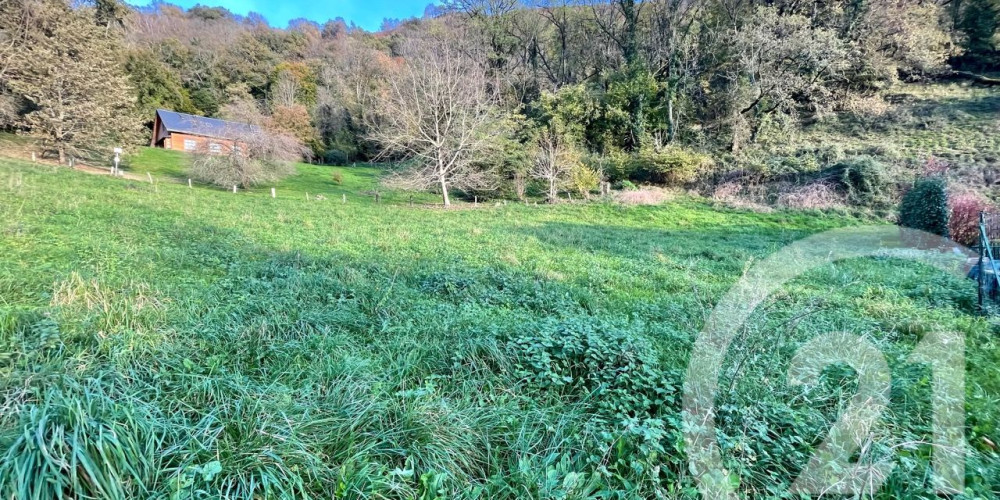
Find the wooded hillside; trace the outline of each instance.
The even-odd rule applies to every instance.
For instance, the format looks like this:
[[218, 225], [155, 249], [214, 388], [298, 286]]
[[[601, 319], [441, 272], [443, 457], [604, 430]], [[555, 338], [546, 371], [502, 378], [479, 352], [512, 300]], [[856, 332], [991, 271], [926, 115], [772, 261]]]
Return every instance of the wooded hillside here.
[[[383, 159], [417, 166], [392, 177], [408, 186], [435, 186], [492, 196], [521, 196], [534, 185], [550, 194], [565, 190], [586, 196], [602, 182], [717, 187], [726, 182], [754, 185], [791, 180], [803, 186], [865, 151], [837, 151], [820, 144], [791, 153], [776, 152], [775, 144], [789, 146], [799, 130], [831, 123], [837, 116], [865, 123], [891, 122], [892, 97], [902, 83], [924, 83], [947, 79], [989, 86], [998, 67], [997, 0], [926, 1], [760, 0], [453, 0], [419, 19], [386, 22], [379, 33], [366, 32], [337, 19], [322, 23], [298, 19], [284, 29], [272, 28], [260, 15], [238, 16], [220, 8], [196, 7], [188, 10], [162, 3], [138, 10], [107, 0], [72, 8], [60, 0], [2, 0], [0, 63], [0, 120], [4, 127], [37, 134], [56, 152], [91, 149], [108, 139], [142, 144], [142, 124], [150, 124], [156, 108], [241, 120], [253, 119], [305, 142], [314, 161], [336, 164]], [[443, 134], [427, 143], [405, 139], [421, 129], [418, 118]], [[850, 199], [858, 187], [835, 182], [829, 187]], [[488, 117], [490, 132], [470, 125]], [[471, 95], [474, 118], [453, 113], [468, 110]]]

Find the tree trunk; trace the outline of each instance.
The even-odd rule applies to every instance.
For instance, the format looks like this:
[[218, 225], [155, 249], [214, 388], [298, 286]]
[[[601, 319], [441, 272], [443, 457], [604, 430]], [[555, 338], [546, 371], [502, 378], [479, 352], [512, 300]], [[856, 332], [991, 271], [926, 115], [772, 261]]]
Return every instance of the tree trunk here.
[[673, 143], [675, 139], [677, 126], [676, 119], [674, 114], [673, 91], [672, 89], [668, 92], [667, 101], [668, 135], [668, 143]]
[[990, 86], [1000, 86], [1000, 79], [996, 78], [991, 78], [986, 76], [964, 71], [953, 71], [941, 78], [948, 79], [967, 79], [979, 84]]
[[549, 182], [549, 192], [548, 199], [549, 203], [555, 203], [557, 199], [557, 195], [555, 183], [555, 177], [550, 175]]
[[66, 155], [65, 146], [64, 146], [60, 144], [58, 147], [58, 154], [59, 162], [60, 166], [65, 164]]
[[524, 201], [526, 194], [526, 179], [524, 174], [519, 173], [515, 173], [514, 178], [514, 183], [517, 197], [519, 201]]
[[624, 18], [625, 26], [624, 39], [622, 48], [626, 66], [630, 67], [634, 67], [638, 61], [639, 57], [638, 46], [638, 8], [636, 4], [636, 0], [619, 0], [619, 7]]
[[443, 203], [446, 208], [451, 206], [448, 190], [446, 178], [443, 176], [439, 176], [439, 180], [442, 191]]

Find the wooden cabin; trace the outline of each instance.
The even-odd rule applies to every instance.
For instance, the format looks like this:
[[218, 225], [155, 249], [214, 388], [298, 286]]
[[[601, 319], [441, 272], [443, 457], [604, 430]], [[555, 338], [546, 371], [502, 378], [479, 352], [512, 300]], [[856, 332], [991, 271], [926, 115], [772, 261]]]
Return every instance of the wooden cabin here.
[[156, 111], [151, 146], [167, 149], [189, 152], [207, 152], [217, 154], [223, 154], [231, 151], [235, 143], [240, 137], [257, 131], [257, 127], [247, 124], [186, 114], [161, 109]]

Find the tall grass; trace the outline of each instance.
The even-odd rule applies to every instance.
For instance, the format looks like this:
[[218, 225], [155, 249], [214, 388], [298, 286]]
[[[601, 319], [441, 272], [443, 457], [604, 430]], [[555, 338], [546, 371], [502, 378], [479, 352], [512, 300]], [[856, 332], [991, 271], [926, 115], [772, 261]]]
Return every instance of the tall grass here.
[[[0, 160], [0, 496], [7, 498], [422, 498], [695, 498], [697, 493], [680, 436], [677, 391], [691, 345], [712, 306], [752, 262], [805, 235], [862, 221], [850, 217], [782, 211], [764, 214], [723, 209], [681, 196], [661, 207], [598, 204], [549, 207], [495, 206], [449, 212], [410, 206], [406, 197], [372, 201], [270, 197], [268, 192], [231, 193], [171, 183], [156, 186]], [[720, 441], [744, 497], [780, 497], [814, 450], [852, 390], [852, 374], [834, 370], [824, 374], [824, 386], [807, 391], [786, 384], [784, 370], [795, 348], [817, 334], [839, 329], [867, 336], [886, 353], [894, 372], [893, 396], [879, 443], [929, 441], [929, 373], [900, 362], [931, 324], [968, 334], [969, 497], [993, 497], [1000, 487], [998, 412], [1000, 355], [993, 325], [974, 315], [975, 290], [966, 283], [914, 264], [874, 259], [832, 264], [793, 283], [761, 310], [727, 362], [720, 401]], [[894, 457], [897, 466], [879, 498], [933, 496], [928, 447], [918, 446]], [[367, 178], [345, 168], [343, 184], [362, 191]], [[23, 181], [5, 191], [11, 174]]]

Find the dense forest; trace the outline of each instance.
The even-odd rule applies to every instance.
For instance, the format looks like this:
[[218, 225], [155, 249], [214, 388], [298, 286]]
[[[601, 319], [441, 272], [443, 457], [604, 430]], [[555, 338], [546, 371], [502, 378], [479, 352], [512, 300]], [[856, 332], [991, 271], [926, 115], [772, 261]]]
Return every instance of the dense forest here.
[[530, 189], [554, 199], [563, 191], [584, 197], [607, 185], [656, 184], [681, 187], [710, 183], [763, 184], [792, 179], [800, 185], [840, 164], [833, 188], [859, 205], [888, 205], [878, 185], [887, 174], [869, 158], [813, 145], [811, 151], [774, 156], [774, 146], [799, 129], [841, 115], [877, 122], [898, 84], [952, 79], [988, 86], [998, 82], [989, 75], [1000, 67], [997, 0], [613, 0], [455, 0], [428, 9], [424, 18], [386, 22], [378, 33], [367, 32], [338, 19], [322, 23], [299, 19], [280, 30], [258, 15], [238, 16], [222, 8], [198, 7], [187, 10], [163, 2], [136, 9], [113, 0], [68, 4], [63, 0], [0, 0], [0, 127], [38, 136], [62, 160], [115, 143], [143, 144], [157, 108], [258, 123], [301, 141], [306, 160], [330, 164], [377, 160], [403, 166], [386, 180], [402, 186], [489, 196], [523, 197]]

